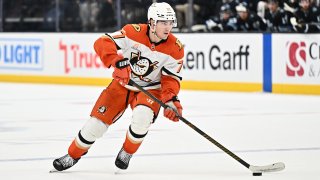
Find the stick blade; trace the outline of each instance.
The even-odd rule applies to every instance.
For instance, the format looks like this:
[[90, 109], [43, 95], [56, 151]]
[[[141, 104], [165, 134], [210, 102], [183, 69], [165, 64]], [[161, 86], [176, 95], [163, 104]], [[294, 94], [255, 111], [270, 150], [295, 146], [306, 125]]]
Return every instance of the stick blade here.
[[274, 172], [281, 171], [285, 169], [285, 164], [282, 162], [278, 162], [270, 165], [262, 166], [256, 166], [250, 165], [249, 169], [253, 172], [255, 173], [258, 172]]

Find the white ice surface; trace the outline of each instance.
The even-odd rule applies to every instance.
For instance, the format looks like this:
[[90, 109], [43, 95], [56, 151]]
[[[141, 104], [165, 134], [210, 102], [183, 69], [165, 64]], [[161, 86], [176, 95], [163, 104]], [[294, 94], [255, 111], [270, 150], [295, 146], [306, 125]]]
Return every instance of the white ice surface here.
[[286, 95], [263, 93], [239, 93], [195, 91], [181, 91], [180, 96], [184, 109], [183, 116], [199, 128], [250, 164], [255, 165], [265, 165], [277, 162], [283, 162], [287, 165], [284, 171], [265, 174], [261, 177], [253, 177], [250, 171], [193, 130], [182, 122], [174, 123], [164, 118], [161, 113], [155, 124], [153, 124], [139, 151], [133, 156], [128, 171], [115, 175], [114, 160], [123, 142], [127, 128], [130, 123], [131, 112], [130, 108], [117, 123], [110, 127], [107, 133], [93, 145], [88, 154], [80, 160], [78, 164], [70, 169], [61, 173], [48, 173], [52, 168], [52, 160], [67, 153], [67, 149], [72, 140], [89, 116], [91, 109], [100, 93], [103, 87], [22, 84], [0, 83], [0, 180], [19, 180], [23, 179], [42, 180], [85, 180], [89, 179], [100, 180], [165, 180], [169, 179], [188, 180], [201, 180], [205, 179], [230, 180], [267, 179], [278, 180], [320, 180], [320, 96]]

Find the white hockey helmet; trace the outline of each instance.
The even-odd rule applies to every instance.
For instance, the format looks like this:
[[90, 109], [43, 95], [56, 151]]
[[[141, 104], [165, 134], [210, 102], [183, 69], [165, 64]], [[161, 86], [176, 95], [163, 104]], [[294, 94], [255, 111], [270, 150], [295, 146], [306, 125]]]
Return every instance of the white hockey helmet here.
[[171, 20], [173, 21], [173, 27], [175, 27], [177, 26], [177, 22], [176, 15], [173, 9], [168, 3], [162, 2], [160, 3], [154, 3], [149, 7], [148, 12], [148, 20], [149, 22], [151, 18], [152, 19], [156, 22], [155, 23], [160, 20], [160, 21]]

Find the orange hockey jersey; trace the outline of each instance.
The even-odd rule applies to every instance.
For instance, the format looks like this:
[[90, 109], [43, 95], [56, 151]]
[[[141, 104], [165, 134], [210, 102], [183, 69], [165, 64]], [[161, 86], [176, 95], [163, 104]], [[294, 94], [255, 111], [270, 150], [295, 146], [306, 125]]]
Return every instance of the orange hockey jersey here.
[[[121, 29], [123, 30], [112, 33], [108, 33], [96, 41], [94, 45], [95, 50], [103, 62], [107, 67], [111, 67], [111, 62], [117, 55], [118, 51], [121, 50], [124, 57], [129, 59], [132, 71], [131, 78], [135, 82], [146, 89], [158, 89], [162, 86], [162, 90], [166, 97], [162, 98], [165, 101], [170, 99], [172, 95], [177, 95], [180, 89], [180, 85], [183, 61], [184, 54], [184, 50], [183, 46], [180, 42], [174, 35], [170, 34], [166, 40], [163, 40], [158, 43], [152, 43], [149, 38], [148, 34], [149, 28], [147, 24], [130, 24], [125, 26]], [[138, 91], [134, 86], [127, 84], [125, 87], [131, 90]]]

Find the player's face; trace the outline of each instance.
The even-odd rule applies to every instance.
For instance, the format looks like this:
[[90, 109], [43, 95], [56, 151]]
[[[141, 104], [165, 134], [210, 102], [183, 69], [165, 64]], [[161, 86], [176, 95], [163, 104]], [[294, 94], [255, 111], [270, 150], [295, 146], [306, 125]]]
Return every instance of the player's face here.
[[172, 20], [168, 20], [166, 21], [157, 21], [156, 28], [156, 32], [158, 37], [162, 39], [166, 39], [170, 33], [173, 27], [173, 22]]

